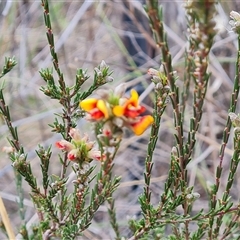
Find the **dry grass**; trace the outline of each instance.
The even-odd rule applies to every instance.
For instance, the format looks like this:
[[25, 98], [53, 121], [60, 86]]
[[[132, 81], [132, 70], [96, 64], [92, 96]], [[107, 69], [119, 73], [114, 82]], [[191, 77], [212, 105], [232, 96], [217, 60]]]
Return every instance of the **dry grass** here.
[[[130, 80], [129, 85], [135, 86], [142, 81], [145, 89], [141, 97], [143, 101], [151, 93], [153, 86], [148, 82], [146, 74], [148, 67], [158, 67], [160, 57], [156, 49], [155, 58], [151, 59], [139, 50], [138, 55], [143, 56], [145, 64], [140, 67], [129, 64], [131, 57], [127, 52], [125, 42], [120, 39], [129, 36], [136, 45], [136, 37], [142, 35], [148, 42], [149, 46], [155, 48], [151, 36], [140, 27], [140, 33], [135, 33], [126, 27], [121, 20], [121, 12], [125, 11], [132, 17], [137, 16], [128, 11], [120, 1], [113, 2], [109, 1], [52, 1], [51, 6], [53, 13], [53, 27], [62, 70], [68, 82], [73, 84], [76, 68], [89, 68], [89, 73], [93, 72], [93, 68], [104, 59], [114, 71], [113, 75], [116, 80], [109, 86], [113, 87], [121, 82]], [[57, 137], [50, 132], [48, 125], [54, 118], [53, 112], [60, 112], [59, 105], [56, 101], [50, 101], [39, 91], [39, 87], [44, 84], [37, 70], [46, 67], [51, 67], [51, 60], [48, 49], [40, 2], [26, 1], [26, 5], [19, 1], [13, 1], [7, 14], [0, 17], [1, 27], [0, 44], [1, 64], [4, 60], [4, 56], [16, 56], [19, 65], [12, 72], [5, 77], [5, 90], [6, 100], [11, 108], [14, 125], [19, 127], [19, 135], [22, 143], [29, 152], [28, 157], [34, 167], [35, 175], [39, 175], [39, 163], [35, 152], [38, 142], [46, 146], [54, 143]], [[225, 2], [218, 5], [218, 14], [216, 18], [219, 29], [210, 58], [210, 65], [209, 70], [212, 74], [208, 93], [206, 97], [205, 110], [197, 139], [196, 150], [189, 168], [189, 181], [202, 196], [196, 203], [196, 211], [202, 208], [207, 208], [206, 193], [207, 182], [213, 182], [215, 169], [217, 164], [223, 128], [226, 120], [234, 75], [234, 62], [236, 54], [236, 39], [234, 34], [229, 31], [228, 20], [229, 11], [234, 10], [235, 1]], [[140, 137], [130, 136], [124, 140], [115, 163], [115, 173], [122, 176], [121, 186], [115, 194], [119, 222], [123, 235], [128, 236], [129, 232], [125, 221], [129, 217], [137, 217], [141, 210], [137, 203], [138, 195], [141, 194], [143, 183], [143, 164], [149, 131]], [[163, 1], [166, 26], [174, 65], [179, 75], [179, 84], [181, 87], [184, 68], [184, 54], [186, 43], [185, 36], [187, 32], [182, 1]], [[152, 185], [153, 197], [153, 202], [157, 202], [163, 190], [164, 182], [169, 166], [169, 155], [174, 142], [173, 135], [172, 111], [169, 105], [163, 118], [158, 146], [154, 155], [154, 168]], [[20, 226], [16, 189], [13, 170], [5, 154], [0, 153], [0, 193], [12, 223], [15, 234]], [[102, 205], [92, 224], [82, 239], [113, 239], [113, 234], [106, 224], [107, 220], [107, 208]], [[30, 225], [37, 220], [31, 203], [29, 199], [29, 188], [24, 184], [26, 213], [26, 222]], [[0, 128], [0, 146], [8, 145], [6, 139], [8, 135], [7, 129], [2, 121]], [[239, 199], [239, 175], [232, 192], [233, 199]], [[224, 164], [226, 168], [232, 151], [230, 142], [227, 148]], [[53, 156], [51, 172], [58, 174], [57, 158]], [[79, 124], [80, 129], [86, 129], [86, 124], [82, 120]], [[1, 12], [6, 9], [2, 1], [0, 7]], [[137, 5], [137, 1], [130, 1], [130, 6]], [[133, 22], [140, 24], [139, 20], [132, 18]], [[5, 239], [4, 235], [0, 232], [0, 239]], [[53, 152], [57, 155], [57, 151], [53, 146]], [[226, 177], [223, 173], [223, 183]]]

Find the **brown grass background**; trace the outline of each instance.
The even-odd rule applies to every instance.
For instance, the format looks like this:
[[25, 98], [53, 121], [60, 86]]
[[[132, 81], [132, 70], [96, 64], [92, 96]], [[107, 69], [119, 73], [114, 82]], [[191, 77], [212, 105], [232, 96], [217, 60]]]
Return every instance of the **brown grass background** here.
[[[59, 57], [60, 66], [68, 83], [73, 85], [77, 68], [88, 69], [88, 73], [92, 75], [94, 67], [104, 59], [113, 71], [114, 82], [106, 86], [113, 88], [121, 82], [128, 82], [129, 87], [136, 87], [140, 82], [145, 86], [140, 99], [146, 103], [150, 112], [152, 104], [145, 100], [153, 90], [146, 72], [149, 67], [159, 68], [160, 55], [148, 30], [142, 26], [148, 26], [141, 15], [142, 3], [135, 1], [123, 1], [129, 3], [128, 8], [120, 1], [72, 1], [50, 1], [51, 14], [56, 46]], [[21, 142], [28, 152], [28, 158], [32, 165], [35, 174], [39, 177], [39, 161], [34, 151], [39, 143], [45, 146], [53, 145], [53, 154], [51, 168], [51, 173], [58, 174], [60, 169], [54, 144], [60, 137], [52, 134], [48, 124], [54, 120], [54, 113], [61, 110], [58, 102], [54, 100], [50, 101], [39, 89], [44, 83], [38, 72], [41, 68], [52, 67], [46, 38], [41, 5], [39, 1], [0, 1], [0, 57], [2, 66], [5, 56], [15, 56], [18, 62], [17, 67], [1, 81], [5, 81], [5, 98], [11, 110], [13, 124], [18, 127]], [[200, 193], [201, 197], [196, 201], [194, 211], [208, 208], [206, 189], [208, 184], [214, 182], [214, 173], [217, 165], [222, 133], [226, 119], [235, 73], [234, 64], [237, 48], [236, 36], [230, 29], [229, 22], [229, 12], [233, 10], [238, 11], [240, 7], [237, 1], [224, 1], [217, 5], [217, 12], [216, 19], [218, 31], [210, 56], [209, 70], [212, 74], [206, 99], [203, 117], [197, 137], [197, 142], [193, 159], [189, 166], [189, 186], [195, 185], [195, 191]], [[143, 183], [144, 159], [149, 130], [141, 137], [127, 136], [122, 145], [116, 160], [114, 168], [115, 174], [123, 176], [120, 187], [115, 193], [120, 229], [123, 236], [132, 236], [127, 227], [127, 219], [139, 217], [140, 209], [137, 199], [142, 192]], [[181, 87], [184, 71], [184, 55], [186, 44], [187, 27], [185, 18], [184, 1], [159, 1], [163, 5], [165, 24], [174, 66], [179, 76], [178, 83]], [[154, 154], [154, 164], [152, 186], [153, 195], [152, 202], [157, 203], [164, 187], [164, 181], [168, 172], [170, 151], [174, 144], [172, 111], [170, 103], [163, 117], [161, 127], [157, 149]], [[13, 170], [9, 159], [4, 153], [0, 153], [0, 194], [3, 199], [16, 235], [21, 224], [18, 209], [16, 186]], [[81, 239], [114, 239], [114, 234], [107, 223], [107, 206], [103, 205], [99, 210], [92, 224]], [[25, 219], [29, 226], [35, 223], [37, 219], [29, 195], [29, 187], [24, 183], [25, 211]], [[223, 179], [220, 191], [224, 191], [229, 160], [232, 153], [231, 136], [225, 154]], [[2, 120], [0, 126], [0, 147], [8, 145], [6, 139], [9, 135], [8, 131]], [[231, 195], [236, 202], [239, 198], [239, 174], [238, 172]], [[136, 40], [139, 36], [146, 40], [149, 56], [142, 52], [138, 45]], [[139, 51], [136, 56], [130, 56], [127, 50], [128, 46], [127, 36]], [[141, 55], [144, 63], [137, 67], [128, 63], [132, 59], [136, 60]], [[91, 127], [81, 119], [78, 127], [91, 133]], [[125, 12], [133, 22], [131, 26], [122, 20], [122, 16]], [[187, 119], [191, 117], [191, 107], [187, 112]], [[6, 239], [5, 235], [0, 231], [0, 239]], [[188, 129], [188, 121], [184, 129]]]

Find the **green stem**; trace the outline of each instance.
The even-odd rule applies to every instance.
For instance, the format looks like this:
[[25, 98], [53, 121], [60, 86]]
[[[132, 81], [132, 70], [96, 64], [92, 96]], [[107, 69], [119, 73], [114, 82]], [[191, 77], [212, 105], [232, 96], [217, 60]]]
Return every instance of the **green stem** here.
[[[135, 236], [134, 240], [141, 236], [149, 230], [155, 221], [159, 214], [157, 216], [157, 214], [152, 212], [153, 207], [151, 203], [151, 188], [150, 190], [151, 179], [153, 164], [153, 154], [156, 147], [156, 145], [158, 138], [160, 126], [162, 115], [164, 113], [166, 106], [166, 101], [168, 97], [168, 91], [166, 92], [162, 89], [157, 89], [156, 87], [155, 92], [154, 109], [153, 113], [154, 121], [152, 125], [150, 137], [147, 150], [147, 155], [145, 161], [145, 168], [144, 179], [145, 183], [143, 195], [139, 198], [145, 222], [144, 227], [140, 228], [135, 235]], [[161, 211], [160, 207], [159, 209], [158, 207], [158, 213]]]
[[184, 180], [185, 177], [184, 162], [183, 130], [182, 115], [179, 105], [179, 100], [178, 89], [175, 83], [175, 79], [172, 64], [172, 59], [170, 51], [167, 42], [167, 37], [164, 28], [162, 20], [162, 9], [158, 5], [158, 0], [148, 0], [146, 10], [149, 17], [152, 28], [155, 36], [155, 40], [157, 44], [160, 48], [162, 53], [162, 64], [163, 64], [168, 83], [170, 87], [170, 92], [169, 94], [173, 108], [174, 114], [174, 122], [175, 128], [177, 132], [175, 136], [176, 138], [178, 150], [180, 166], [181, 166], [181, 176]]
[[[215, 209], [216, 208], [217, 200], [217, 194], [219, 189], [221, 176], [222, 174], [223, 167], [223, 163], [225, 151], [226, 146], [229, 139], [230, 132], [232, 125], [229, 115], [223, 132], [223, 136], [222, 143], [219, 156], [219, 165], [217, 166], [216, 175], [215, 185], [211, 194], [211, 209]], [[235, 112], [236, 109], [240, 86], [239, 87], [240, 79], [240, 35], [238, 35], [238, 50], [235, 69], [235, 78], [234, 83], [231, 100], [229, 110], [229, 112]], [[210, 219], [210, 227], [209, 236], [211, 237], [213, 233], [212, 234], [213, 219]], [[217, 235], [219, 231], [219, 227], [216, 227], [215, 232], [215, 236]]]
[[[60, 103], [64, 106], [63, 113], [63, 120], [65, 123], [65, 138], [68, 142], [70, 140], [70, 136], [68, 134], [72, 125], [72, 121], [71, 117], [72, 113], [71, 104], [71, 99], [69, 95], [70, 94], [65, 83], [65, 81], [63, 75], [60, 68], [59, 67], [58, 56], [55, 50], [54, 35], [52, 30], [50, 14], [49, 13], [49, 4], [48, 0], [42, 0], [42, 4], [45, 24], [47, 29], [46, 33], [50, 49], [50, 52], [52, 56], [53, 60], [53, 65], [55, 70], [58, 75], [58, 81], [61, 92], [62, 98], [60, 99]], [[68, 165], [67, 153], [66, 153], [62, 162], [61, 177], [62, 181], [65, 177], [66, 172], [69, 164]], [[59, 208], [60, 210], [60, 219], [61, 221], [64, 217], [64, 190], [63, 188], [60, 192], [61, 199], [61, 203]]]
[[110, 217], [110, 222], [114, 231], [116, 235], [116, 240], [120, 240], [121, 239], [120, 235], [119, 228], [117, 221], [116, 214], [116, 210], [114, 205], [115, 203], [115, 201], [112, 196], [110, 196], [112, 197], [107, 200], [109, 204], [108, 212]]

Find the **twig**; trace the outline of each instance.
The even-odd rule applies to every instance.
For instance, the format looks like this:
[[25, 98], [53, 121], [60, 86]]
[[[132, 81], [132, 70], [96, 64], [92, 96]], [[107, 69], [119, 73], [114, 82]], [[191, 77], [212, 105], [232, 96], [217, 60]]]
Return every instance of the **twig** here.
[[0, 214], [2, 218], [3, 222], [7, 232], [9, 239], [13, 240], [15, 239], [15, 235], [10, 222], [8, 215], [3, 202], [1, 196], [0, 197]]

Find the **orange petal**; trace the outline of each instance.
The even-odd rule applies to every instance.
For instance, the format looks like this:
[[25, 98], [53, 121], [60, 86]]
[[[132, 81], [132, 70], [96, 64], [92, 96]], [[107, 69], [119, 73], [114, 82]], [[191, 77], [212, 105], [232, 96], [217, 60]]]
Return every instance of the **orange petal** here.
[[79, 106], [84, 110], [87, 111], [89, 111], [95, 108], [96, 108], [97, 102], [100, 100], [91, 98], [90, 99], [86, 99], [80, 102]]
[[103, 113], [105, 118], [108, 118], [109, 116], [108, 110], [106, 105], [104, 101], [102, 100], [98, 100], [97, 105], [96, 107]]
[[137, 135], [141, 135], [153, 122], [154, 120], [152, 116], [150, 115], [145, 115], [147, 116], [143, 116], [140, 120], [140, 121], [131, 125], [132, 127], [133, 132]]

